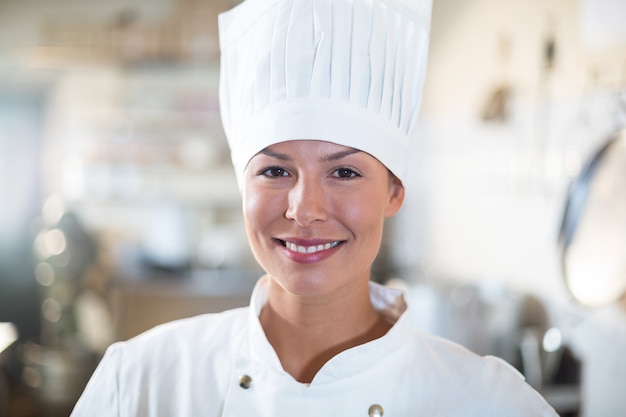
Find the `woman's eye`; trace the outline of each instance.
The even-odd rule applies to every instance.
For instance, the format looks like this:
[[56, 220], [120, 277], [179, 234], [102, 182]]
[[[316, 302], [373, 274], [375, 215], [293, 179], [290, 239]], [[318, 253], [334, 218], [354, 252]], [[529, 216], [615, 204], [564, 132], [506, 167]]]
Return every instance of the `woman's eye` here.
[[279, 167], [271, 167], [262, 171], [261, 174], [267, 177], [281, 177], [286, 176], [288, 175], [287, 171], [283, 168]]
[[341, 178], [352, 178], [360, 176], [358, 173], [353, 170], [349, 168], [340, 168], [335, 171], [333, 175], [336, 177]]

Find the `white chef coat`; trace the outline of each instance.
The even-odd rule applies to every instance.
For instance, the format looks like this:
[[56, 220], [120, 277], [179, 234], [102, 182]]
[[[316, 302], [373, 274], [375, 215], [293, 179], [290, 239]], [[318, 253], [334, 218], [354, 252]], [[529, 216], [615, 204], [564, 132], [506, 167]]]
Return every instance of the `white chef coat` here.
[[72, 413], [72, 417], [214, 417], [355, 416], [458, 416], [469, 417], [558, 416], [551, 407], [524, 380], [523, 376], [502, 360], [492, 357], [481, 357], [456, 344], [418, 331], [409, 324], [403, 292], [371, 283], [370, 293], [373, 306], [395, 323], [385, 336], [342, 352], [325, 364], [310, 384], [300, 383], [284, 371], [274, 350], [267, 340], [258, 319], [261, 309], [267, 300], [268, 278], [261, 278], [256, 286], [249, 307], [184, 319], [159, 326], [131, 340], [114, 344], [107, 351]]

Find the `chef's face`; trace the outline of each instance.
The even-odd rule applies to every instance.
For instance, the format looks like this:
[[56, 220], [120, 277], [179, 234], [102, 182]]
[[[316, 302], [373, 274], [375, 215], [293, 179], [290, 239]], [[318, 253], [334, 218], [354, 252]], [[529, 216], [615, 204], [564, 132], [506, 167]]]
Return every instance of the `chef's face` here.
[[243, 208], [247, 232], [253, 253], [263, 269], [287, 291], [300, 295], [321, 295], [351, 285], [361, 285], [369, 279], [371, 266], [378, 252], [381, 243], [384, 219], [396, 213], [402, 205], [404, 194], [403, 186], [378, 160], [365, 152], [328, 142], [308, 140], [295, 140], [270, 146], [251, 158], [244, 175]]

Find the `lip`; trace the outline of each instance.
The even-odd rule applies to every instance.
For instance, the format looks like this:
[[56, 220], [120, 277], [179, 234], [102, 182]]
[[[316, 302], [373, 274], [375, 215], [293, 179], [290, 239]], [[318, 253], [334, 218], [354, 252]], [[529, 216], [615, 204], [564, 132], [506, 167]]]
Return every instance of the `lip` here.
[[[274, 241], [278, 247], [287, 258], [294, 262], [304, 264], [311, 264], [323, 261], [333, 255], [342, 247], [346, 240], [312, 239], [288, 238], [275, 238]], [[299, 247], [297, 251], [293, 250], [295, 246]]]

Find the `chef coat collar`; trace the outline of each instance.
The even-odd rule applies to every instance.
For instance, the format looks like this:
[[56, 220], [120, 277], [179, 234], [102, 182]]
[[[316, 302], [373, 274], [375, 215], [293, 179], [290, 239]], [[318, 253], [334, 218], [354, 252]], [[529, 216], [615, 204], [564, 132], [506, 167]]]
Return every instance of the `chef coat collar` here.
[[[402, 328], [410, 325], [406, 312], [408, 308], [404, 291], [370, 282], [370, 299], [375, 310], [379, 312], [388, 323], [392, 324], [392, 328], [382, 337], [347, 350], [335, 356], [322, 367], [310, 385], [317, 385], [329, 383], [356, 375], [371, 367], [373, 358], [380, 358], [392, 354], [393, 350], [405, 345], [400, 339], [408, 334]], [[262, 309], [268, 301], [269, 293], [270, 277], [264, 276], [258, 280], [252, 293], [248, 319], [249, 323], [249, 345], [242, 354], [258, 366], [265, 368], [275, 374], [279, 374], [295, 383], [295, 379], [283, 369], [278, 356], [269, 342], [262, 328], [259, 317]]]

